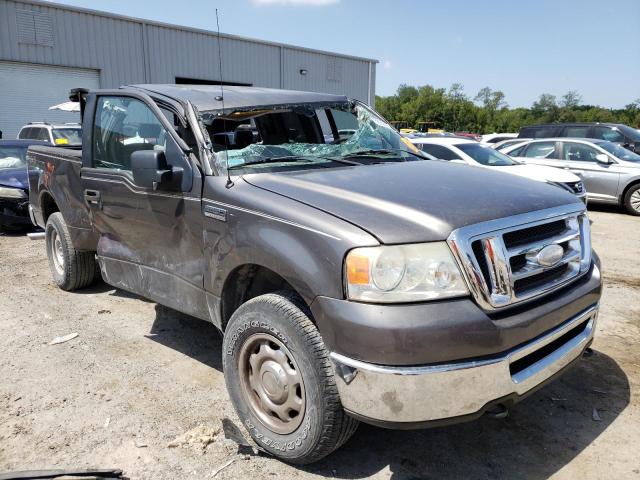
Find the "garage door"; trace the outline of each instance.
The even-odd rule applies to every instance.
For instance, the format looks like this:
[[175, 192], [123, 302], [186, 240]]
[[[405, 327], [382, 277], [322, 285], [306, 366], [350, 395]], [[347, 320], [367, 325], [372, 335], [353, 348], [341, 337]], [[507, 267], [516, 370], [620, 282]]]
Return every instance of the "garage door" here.
[[80, 69], [13, 62], [0, 62], [0, 130], [2, 130], [4, 139], [15, 139], [21, 126], [33, 121], [66, 122], [79, 122], [79, 114], [74, 112], [50, 111], [47, 107], [67, 101], [69, 90], [76, 87], [99, 88], [99, 74], [98, 70]]

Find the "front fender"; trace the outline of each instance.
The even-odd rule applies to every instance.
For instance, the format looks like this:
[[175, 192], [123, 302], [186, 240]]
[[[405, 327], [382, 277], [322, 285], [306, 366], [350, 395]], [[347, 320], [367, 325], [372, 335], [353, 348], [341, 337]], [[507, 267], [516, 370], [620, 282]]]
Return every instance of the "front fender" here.
[[357, 246], [378, 245], [377, 241], [361, 229], [317, 209], [288, 198], [248, 184], [239, 177], [231, 188], [224, 187], [225, 180], [218, 177], [207, 177], [203, 205], [215, 208], [217, 213], [214, 218], [205, 214], [204, 229], [204, 250], [208, 270], [205, 275], [205, 290], [220, 299], [226, 279], [239, 266], [253, 264], [268, 268], [282, 277], [310, 304], [316, 296], [320, 295], [343, 299], [342, 272], [343, 260], [347, 251]]

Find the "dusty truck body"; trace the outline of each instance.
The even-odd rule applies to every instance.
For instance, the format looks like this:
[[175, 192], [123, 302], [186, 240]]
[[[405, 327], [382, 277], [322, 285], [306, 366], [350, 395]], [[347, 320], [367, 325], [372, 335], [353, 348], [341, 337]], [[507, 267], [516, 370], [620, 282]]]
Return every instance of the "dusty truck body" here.
[[41, 147], [29, 149], [30, 205], [33, 221], [46, 229], [46, 245], [53, 277], [62, 289], [86, 287], [101, 275], [106, 282], [215, 324], [224, 333], [223, 362], [228, 391], [241, 420], [259, 447], [289, 462], [304, 463], [318, 460], [346, 442], [360, 421], [391, 428], [414, 428], [472, 419], [487, 413], [498, 414], [575, 363], [593, 339], [601, 288], [599, 262], [591, 250], [589, 224], [584, 205], [574, 196], [558, 188], [508, 175], [437, 161], [426, 161], [384, 120], [366, 106], [343, 96], [237, 87], [143, 85], [107, 91], [71, 92], [83, 111], [83, 152]]

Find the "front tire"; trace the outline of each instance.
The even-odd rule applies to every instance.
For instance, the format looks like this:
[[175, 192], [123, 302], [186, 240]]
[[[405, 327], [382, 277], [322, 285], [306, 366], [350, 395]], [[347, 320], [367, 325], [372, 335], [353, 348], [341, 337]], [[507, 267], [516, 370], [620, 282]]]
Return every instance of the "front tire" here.
[[640, 184], [638, 184], [633, 186], [626, 192], [623, 203], [628, 213], [635, 216], [640, 216]]
[[86, 287], [94, 283], [99, 274], [94, 252], [78, 251], [73, 245], [68, 228], [62, 216], [58, 211], [49, 216], [45, 230], [45, 238], [47, 254], [50, 268], [54, 281], [61, 289], [69, 291]]
[[306, 464], [318, 461], [345, 443], [356, 430], [358, 422], [344, 413], [335, 383], [327, 350], [305, 304], [296, 296], [287, 292], [259, 296], [243, 304], [232, 316], [226, 329], [223, 344], [223, 364], [226, 383], [231, 399], [242, 422], [259, 448], [289, 463]]

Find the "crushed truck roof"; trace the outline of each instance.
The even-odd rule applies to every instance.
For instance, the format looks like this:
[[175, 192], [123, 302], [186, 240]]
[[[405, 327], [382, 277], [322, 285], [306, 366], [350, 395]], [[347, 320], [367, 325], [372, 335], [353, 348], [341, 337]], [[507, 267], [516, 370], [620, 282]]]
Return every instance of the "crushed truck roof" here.
[[321, 93], [277, 89], [257, 87], [233, 86], [223, 86], [223, 95], [219, 85], [189, 85], [167, 84], [137, 84], [130, 87], [165, 96], [183, 103], [191, 102], [200, 112], [222, 110], [224, 100], [224, 108], [226, 112], [242, 110], [267, 108], [274, 106], [309, 104], [320, 104], [343, 103], [348, 101], [347, 96]]

